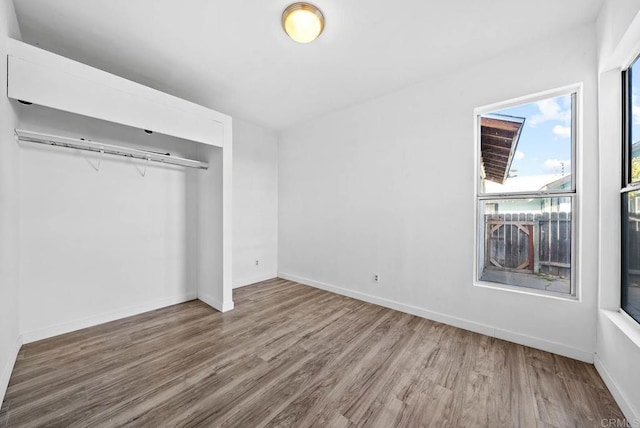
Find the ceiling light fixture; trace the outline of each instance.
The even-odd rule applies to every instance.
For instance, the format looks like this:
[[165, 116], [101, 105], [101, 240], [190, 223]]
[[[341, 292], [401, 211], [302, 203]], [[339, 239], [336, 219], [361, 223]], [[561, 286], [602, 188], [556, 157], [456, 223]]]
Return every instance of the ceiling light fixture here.
[[290, 5], [284, 11], [282, 15], [282, 26], [284, 30], [290, 38], [299, 43], [309, 43], [316, 39], [322, 32], [324, 28], [324, 17], [322, 13], [316, 6], [309, 3], [299, 2]]

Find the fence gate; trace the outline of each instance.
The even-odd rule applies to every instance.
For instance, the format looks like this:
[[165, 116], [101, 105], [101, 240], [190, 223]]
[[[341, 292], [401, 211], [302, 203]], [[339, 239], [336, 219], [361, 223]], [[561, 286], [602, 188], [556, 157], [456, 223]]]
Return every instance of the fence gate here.
[[485, 253], [485, 266], [492, 266], [505, 269], [533, 272], [534, 268], [534, 219], [532, 214], [497, 214], [487, 215], [485, 227], [487, 235]]

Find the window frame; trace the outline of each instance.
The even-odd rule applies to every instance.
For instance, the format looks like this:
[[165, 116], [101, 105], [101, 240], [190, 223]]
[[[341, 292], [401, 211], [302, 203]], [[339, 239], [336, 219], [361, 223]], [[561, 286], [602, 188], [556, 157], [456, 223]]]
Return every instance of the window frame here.
[[633, 105], [632, 100], [632, 94], [631, 81], [632, 67], [638, 62], [640, 65], [640, 55], [636, 55], [622, 70], [621, 75], [621, 98], [622, 104], [621, 108], [622, 112], [621, 117], [621, 140], [622, 148], [621, 152], [622, 156], [620, 202], [620, 302], [620, 311], [636, 323], [640, 324], [640, 321], [633, 317], [625, 308], [625, 302], [628, 291], [626, 284], [626, 279], [628, 276], [627, 238], [628, 222], [628, 194], [636, 191], [640, 191], [640, 178], [634, 182], [632, 178], [632, 120], [633, 116], [632, 109]]
[[[579, 178], [580, 166], [578, 162], [580, 149], [582, 141], [582, 97], [583, 87], [582, 83], [565, 86], [475, 108], [474, 113], [474, 197], [475, 201], [474, 216], [474, 240], [473, 285], [481, 287], [572, 301], [581, 301], [581, 295], [578, 265], [579, 237], [577, 233], [579, 229], [579, 191], [580, 187]], [[501, 193], [481, 192], [482, 179], [480, 178], [481, 164], [481, 116], [501, 110], [564, 95], [572, 95], [571, 175], [571, 188], [562, 190], [546, 191], [537, 190]], [[570, 292], [566, 293], [543, 290], [482, 280], [480, 270], [484, 265], [478, 258], [485, 252], [481, 247], [485, 245], [485, 240], [481, 233], [484, 229], [481, 205], [488, 200], [501, 200], [535, 198], [555, 198], [553, 197], [570, 198], [571, 202], [571, 243]]]

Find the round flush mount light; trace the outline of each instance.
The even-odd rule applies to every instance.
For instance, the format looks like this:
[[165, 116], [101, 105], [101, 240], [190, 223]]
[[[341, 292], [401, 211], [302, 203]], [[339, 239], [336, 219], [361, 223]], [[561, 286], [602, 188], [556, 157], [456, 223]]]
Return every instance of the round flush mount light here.
[[322, 13], [316, 6], [309, 3], [299, 2], [290, 5], [284, 11], [282, 15], [282, 26], [284, 30], [290, 38], [299, 43], [309, 43], [316, 39], [322, 32], [324, 28], [324, 17]]

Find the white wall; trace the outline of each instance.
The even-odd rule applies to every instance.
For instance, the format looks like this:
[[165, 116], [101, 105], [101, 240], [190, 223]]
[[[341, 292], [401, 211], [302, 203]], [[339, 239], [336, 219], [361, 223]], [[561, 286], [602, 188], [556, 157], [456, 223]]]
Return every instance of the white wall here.
[[[223, 267], [224, 263], [223, 256], [224, 251], [223, 232], [223, 195], [222, 191], [223, 175], [223, 154], [220, 148], [201, 146], [202, 159], [209, 163], [209, 169], [197, 175], [197, 199], [198, 215], [197, 232], [198, 294], [199, 299], [221, 311], [233, 310], [232, 291], [230, 282], [227, 291], [223, 285], [225, 272]], [[225, 146], [225, 151], [229, 149]]]
[[277, 276], [278, 168], [277, 135], [272, 131], [234, 118], [233, 127], [234, 137], [233, 160], [233, 286], [238, 287], [269, 279]]
[[[636, 19], [638, 10], [640, 6], [637, 0], [605, 0], [597, 20], [598, 39], [597, 43], [598, 47], [598, 55], [600, 70], [603, 70], [603, 65], [610, 69], [614, 66], [619, 66], [620, 56], [628, 55], [634, 47], [627, 45], [629, 37], [634, 31], [632, 24], [633, 20]], [[638, 43], [634, 39], [631, 43]], [[614, 63], [618, 60], [618, 64]]]
[[[99, 171], [95, 170], [98, 154], [28, 143], [20, 143], [20, 200], [21, 330], [26, 342], [194, 298], [197, 294], [196, 261], [197, 244], [196, 177], [201, 171], [150, 162], [143, 177], [144, 161], [106, 155], [102, 157]], [[150, 136], [139, 130], [35, 106], [20, 107], [20, 128], [119, 144], [144, 144], [182, 156], [192, 155], [198, 150], [194, 143], [154, 134]]]
[[[19, 176], [18, 171], [18, 147], [12, 133], [17, 120], [15, 110], [6, 97], [6, 85], [4, 85], [0, 99], [0, 288], [0, 403], [2, 402], [19, 346], [19, 245], [18, 224], [19, 220], [18, 201]], [[12, 1], [3, 1], [0, 7], [0, 82], [6, 82], [6, 45], [7, 37], [20, 38]]]
[[[518, 49], [485, 62], [427, 79], [422, 83], [354, 107], [299, 125], [282, 133], [279, 144], [279, 275], [492, 335], [588, 361], [592, 361], [595, 344], [597, 293], [597, 193], [589, 190], [597, 187], [596, 43], [594, 26], [584, 26]], [[474, 108], [571, 84], [584, 82], [583, 144], [580, 148], [580, 197], [579, 284], [582, 301], [572, 301], [473, 286], [474, 208]], [[380, 285], [371, 281], [373, 272], [380, 274]]]
[[633, 1], [606, 1], [598, 21], [599, 71], [599, 186], [600, 208], [599, 311], [597, 321], [597, 342], [595, 364], [629, 421], [640, 423], [640, 336], [640, 326], [629, 317], [620, 312], [620, 196], [621, 158], [621, 72], [636, 55], [640, 54], [640, 3]]

